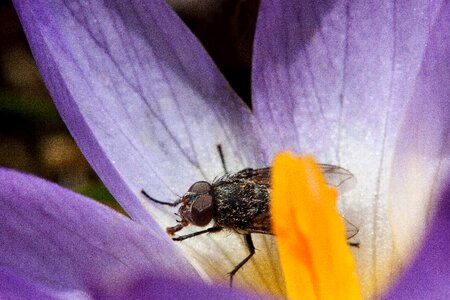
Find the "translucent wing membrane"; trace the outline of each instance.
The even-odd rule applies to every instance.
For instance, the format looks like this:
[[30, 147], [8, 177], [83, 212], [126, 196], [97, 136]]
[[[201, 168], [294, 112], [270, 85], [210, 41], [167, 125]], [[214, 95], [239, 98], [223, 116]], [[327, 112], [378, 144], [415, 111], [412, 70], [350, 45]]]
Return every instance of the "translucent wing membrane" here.
[[343, 218], [345, 222], [346, 234], [346, 238], [349, 239], [353, 238], [354, 237], [358, 234], [359, 230], [358, 227], [357, 227], [345, 218]]
[[[337, 188], [340, 194], [342, 194], [354, 187], [356, 183], [356, 179], [350, 171], [338, 166], [327, 164], [319, 164], [320, 167], [326, 179], [328, 184]], [[271, 166], [266, 168], [254, 169], [249, 168], [242, 170], [234, 174], [228, 174], [219, 178], [215, 183], [216, 184], [223, 180], [224, 181], [244, 180], [244, 181], [266, 186], [270, 189], [271, 183]], [[359, 231], [358, 227], [351, 223], [351, 222], [344, 218], [346, 229], [347, 239], [351, 239], [352, 237], [356, 236]]]
[[333, 165], [327, 164], [319, 164], [320, 167], [326, 179], [328, 184], [338, 188], [340, 193], [344, 193], [354, 187], [356, 183], [356, 179], [351, 172], [341, 167]]
[[[326, 179], [328, 184], [338, 188], [340, 195], [348, 191], [353, 188], [356, 184], [356, 179], [351, 172], [341, 167], [333, 165], [327, 164], [319, 164], [320, 167]], [[348, 220], [344, 217], [345, 226], [346, 230], [346, 235], [347, 239], [350, 239], [357, 235], [359, 231], [358, 227], [353, 224]], [[359, 243], [352, 244], [355, 245]]]
[[[351, 172], [341, 167], [333, 165], [327, 164], [319, 164], [320, 167], [326, 179], [328, 184], [338, 188], [340, 193], [343, 193], [354, 187], [356, 183], [356, 179]], [[244, 179], [252, 181], [259, 184], [270, 185], [271, 173], [271, 167], [255, 169], [245, 169], [231, 175], [226, 175], [226, 177], [220, 177], [217, 181], [231, 179]]]

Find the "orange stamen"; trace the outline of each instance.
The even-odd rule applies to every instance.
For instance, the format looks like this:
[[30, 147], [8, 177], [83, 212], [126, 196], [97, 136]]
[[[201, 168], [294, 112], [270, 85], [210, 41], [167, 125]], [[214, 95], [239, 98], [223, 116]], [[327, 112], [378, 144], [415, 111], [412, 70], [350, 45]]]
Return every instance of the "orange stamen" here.
[[353, 258], [347, 243], [344, 223], [336, 208], [337, 190], [327, 185], [324, 177], [319, 167], [311, 156], [296, 158], [290, 153], [280, 153], [274, 161], [272, 176], [272, 192], [271, 209], [273, 229], [276, 234], [282, 268], [285, 277], [288, 299], [360, 299], [360, 289]]

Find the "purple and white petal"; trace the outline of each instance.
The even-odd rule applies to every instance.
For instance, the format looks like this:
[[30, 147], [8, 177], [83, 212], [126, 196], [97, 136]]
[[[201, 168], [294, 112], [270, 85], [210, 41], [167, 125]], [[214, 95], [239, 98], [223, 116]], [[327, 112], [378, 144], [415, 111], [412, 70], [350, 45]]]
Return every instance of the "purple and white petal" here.
[[221, 143], [229, 170], [263, 164], [260, 147], [254, 132], [254, 123], [250, 111], [240, 100], [219, 72], [202, 47], [170, 8], [162, 1], [135, 1], [124, 3], [120, 1], [24, 1], [16, 0], [15, 6], [22, 21], [34, 55], [51, 94], [61, 114], [85, 155], [113, 193], [132, 217], [142, 222], [148, 222], [147, 212], [141, 208], [145, 201], [141, 196], [139, 201], [133, 200], [128, 190], [137, 196], [143, 187], [157, 199], [172, 200], [178, 194], [185, 192], [194, 180], [211, 179], [224, 172], [216, 146]]
[[353, 173], [357, 181], [357, 186], [339, 201], [344, 215], [361, 230], [355, 238], [362, 244], [355, 252], [365, 296], [380, 292], [391, 276], [393, 243], [389, 223], [389, 190], [391, 183], [395, 147], [400, 133], [404, 128], [402, 124], [414, 93], [415, 83], [420, 70], [426, 46], [430, 44], [429, 35], [443, 2], [415, 1], [408, 2], [350, 1], [325, 2], [313, 1], [299, 2], [286, 0], [277, 2], [263, 1], [258, 23], [254, 51], [253, 80], [253, 105], [256, 115], [273, 143], [272, 153], [284, 149], [315, 155], [320, 162], [340, 165]]
[[394, 260], [399, 261], [407, 261], [411, 254], [411, 249], [415, 249], [422, 241], [422, 233], [429, 222], [429, 217], [433, 214], [435, 207], [434, 201], [442, 190], [443, 177], [450, 171], [450, 30], [450, 2], [442, 6], [439, 18], [432, 30], [419, 74], [416, 79], [414, 94], [408, 106], [402, 125], [395, 151], [393, 160], [389, 194], [390, 200], [390, 221], [394, 237]]
[[432, 221], [426, 232], [427, 234], [416, 256], [411, 264], [402, 273], [398, 280], [390, 289], [384, 299], [393, 299], [397, 300], [406, 299], [411, 300], [418, 299], [448, 299], [450, 296], [450, 285], [448, 284], [450, 277], [450, 230], [450, 177], [448, 177], [445, 185], [445, 189], [441, 191], [437, 207]]
[[106, 281], [112, 284], [124, 277], [139, 272], [152, 272], [181, 279], [201, 280], [198, 274], [175, 247], [171, 243], [143, 226], [96, 202], [38, 178], [7, 169], [0, 169], [0, 181], [2, 185], [0, 192], [0, 264], [3, 276], [9, 278], [10, 283], [58, 296], [86, 296], [93, 283]]
[[[228, 169], [233, 172], [246, 167], [266, 165], [267, 161], [261, 148], [254, 119], [250, 111], [229, 86], [199, 43], [164, 1], [111, 1], [15, 0], [15, 6], [25, 29], [32, 50], [47, 86], [63, 118], [84, 154], [112, 193], [132, 218], [157, 229], [148, 212], [164, 227], [175, 225], [175, 216], [165, 208], [150, 202], [139, 193], [143, 187], [151, 196], [163, 201], [173, 201], [187, 190], [192, 183], [199, 180], [212, 180], [224, 172], [216, 146], [221, 143]], [[226, 234], [201, 236], [181, 244], [194, 258], [193, 263], [202, 267], [211, 277], [227, 280], [227, 273], [248, 254], [241, 236]], [[241, 281], [253, 281], [257, 276], [240, 272]], [[159, 230], [162, 237], [169, 239], [163, 231]], [[254, 267], [246, 270], [256, 272]], [[266, 246], [259, 244], [261, 250]]]

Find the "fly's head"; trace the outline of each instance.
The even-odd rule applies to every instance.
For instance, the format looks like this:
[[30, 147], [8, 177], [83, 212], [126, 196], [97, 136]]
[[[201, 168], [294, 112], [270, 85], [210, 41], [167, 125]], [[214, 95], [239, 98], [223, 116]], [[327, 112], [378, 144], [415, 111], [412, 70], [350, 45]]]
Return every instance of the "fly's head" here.
[[206, 181], [198, 181], [193, 184], [183, 196], [179, 198], [177, 202], [181, 205], [178, 212], [181, 219], [177, 225], [166, 229], [169, 234], [172, 235], [176, 232], [189, 225], [190, 224], [202, 227], [207, 225], [213, 219], [214, 209], [214, 202], [211, 193], [212, 186]]

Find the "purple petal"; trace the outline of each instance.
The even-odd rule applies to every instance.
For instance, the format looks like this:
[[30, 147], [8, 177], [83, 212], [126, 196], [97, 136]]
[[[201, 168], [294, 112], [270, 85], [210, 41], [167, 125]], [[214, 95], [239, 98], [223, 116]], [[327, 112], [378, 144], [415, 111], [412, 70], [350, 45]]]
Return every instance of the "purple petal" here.
[[32, 282], [29, 278], [25, 279], [17, 276], [11, 272], [5, 269], [0, 268], [0, 297], [3, 299], [57, 299], [56, 295], [48, 291], [46, 287], [40, 284]]
[[262, 299], [267, 298], [251, 294], [245, 294], [235, 289], [231, 289], [227, 287], [219, 286], [210, 286], [203, 283], [199, 283], [194, 281], [186, 280], [181, 281], [176, 279], [160, 276], [143, 275], [137, 278], [128, 278], [121, 282], [119, 286], [103, 285], [105, 286], [95, 287], [94, 291], [95, 299], [159, 299]]
[[[81, 149], [111, 192], [133, 219], [156, 228], [148, 212], [164, 227], [176, 225], [175, 216], [165, 208], [151, 203], [140, 194], [142, 187], [152, 196], [163, 201], [174, 201], [177, 196], [184, 193], [193, 182], [205, 179], [212, 180], [224, 172], [216, 145], [222, 145], [227, 166], [229, 171], [266, 164], [256, 135], [255, 122], [250, 110], [243, 104], [219, 72], [204, 50], [175, 14], [162, 0], [148, 1], [110, 1], [14, 0], [15, 6], [26, 32], [32, 50], [48, 88], [62, 116]], [[240, 236], [223, 234], [212, 236], [202, 236], [181, 244], [195, 258], [193, 262], [209, 269], [207, 274], [227, 281], [227, 273], [249, 253]], [[262, 266], [259, 277], [247, 273], [246, 282], [264, 276], [266, 268]], [[216, 237], [227, 238], [221, 244]], [[161, 229], [159, 234], [169, 239]], [[245, 268], [253, 272], [255, 268]]]
[[450, 180], [447, 180], [446, 189], [441, 193], [439, 203], [433, 220], [428, 230], [428, 233], [417, 256], [408, 268], [404, 272], [396, 284], [394, 284], [387, 295], [384, 299], [450, 299], [450, 287], [449, 283], [450, 275], [450, 230]]
[[35, 177], [0, 168], [0, 180], [2, 188], [0, 190], [0, 266], [14, 275], [13, 279], [21, 285], [21, 280], [45, 287], [49, 291], [60, 294], [85, 294], [93, 282], [106, 280], [112, 284], [118, 278], [140, 271], [145, 271], [181, 279], [186, 277], [199, 279], [197, 274], [192, 268], [166, 240], [160, 238], [152, 232], [112, 210], [91, 200]]
[[[448, 1], [441, 10], [441, 14], [432, 31], [420, 71], [416, 80], [416, 88], [403, 121], [403, 129], [400, 134], [394, 157], [393, 170], [390, 192], [392, 198], [391, 205], [391, 224], [395, 238], [396, 261], [407, 261], [410, 257], [412, 245], [417, 246], [421, 241], [420, 237], [429, 218], [435, 208], [433, 201], [441, 190], [441, 182], [445, 175], [450, 169], [450, 26], [450, 5]], [[411, 241], [411, 236], [417, 237]]]
[[[253, 76], [254, 108], [257, 116], [273, 138], [274, 151], [290, 148], [297, 151], [310, 151], [324, 159], [337, 161], [349, 151], [344, 143], [349, 137], [360, 140], [371, 139], [373, 145], [380, 149], [383, 135], [372, 130], [383, 132], [385, 126], [395, 126], [400, 120], [398, 112], [405, 108], [407, 101], [411, 96], [414, 80], [418, 72], [430, 28], [434, 19], [438, 5], [429, 6], [427, 1], [414, 1], [404, 5], [388, 2], [381, 4], [377, 1], [337, 1], [333, 3], [318, 1], [308, 1], [298, 5], [297, 1], [286, 0], [277, 2], [263, 1], [257, 27], [254, 55]], [[391, 119], [396, 120], [394, 124], [383, 125]]]
[[389, 191], [394, 150], [415, 85], [427, 44], [430, 31], [441, 8], [441, 2], [417, 1], [402, 2], [356, 1], [339, 1], [333, 2], [313, 1], [302, 2], [286, 1], [263, 1], [257, 29], [254, 53], [253, 79], [254, 107], [255, 113], [273, 142], [272, 153], [281, 149], [291, 149], [295, 151], [314, 154], [321, 162], [339, 165], [351, 171], [358, 181], [356, 188], [342, 198], [340, 202], [344, 215], [361, 230], [356, 238], [361, 244], [361, 248], [355, 252], [359, 272], [365, 296], [379, 292], [389, 279], [387, 269], [391, 269], [393, 244], [389, 222]]
[[224, 171], [215, 145], [222, 144], [228, 169], [236, 169], [264, 163], [254, 130], [254, 121], [249, 109], [245, 106], [224, 79], [198, 42], [170, 8], [162, 1], [61, 1], [26, 1], [16, 0], [15, 5], [28, 37], [34, 55], [49, 90], [62, 116], [81, 149], [112, 193], [133, 218], [141, 222], [148, 222], [148, 215], [142, 205], [147, 202], [143, 197], [135, 198], [144, 187], [153, 197], [164, 200], [173, 200], [177, 194], [184, 193], [195, 180], [212, 179]]

